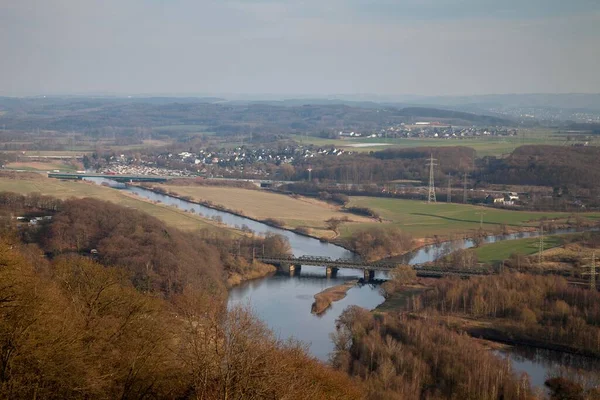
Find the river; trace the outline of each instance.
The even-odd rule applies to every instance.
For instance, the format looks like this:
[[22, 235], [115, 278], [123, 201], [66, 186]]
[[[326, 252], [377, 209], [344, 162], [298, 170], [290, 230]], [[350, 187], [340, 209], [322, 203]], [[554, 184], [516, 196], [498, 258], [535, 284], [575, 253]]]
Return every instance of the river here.
[[[340, 269], [335, 277], [326, 277], [325, 268], [308, 266], [302, 266], [301, 270], [293, 273], [279, 271], [271, 276], [243, 283], [231, 289], [229, 293], [229, 305], [249, 305], [260, 318], [282, 339], [295, 338], [307, 344], [310, 354], [326, 362], [334, 346], [329, 336], [335, 331], [335, 321], [347, 306], [355, 305], [372, 310], [384, 301], [377, 285], [371, 284], [358, 285], [350, 289], [345, 298], [335, 303], [324, 313], [318, 316], [310, 313], [315, 294], [327, 288], [354, 279], [363, 277], [362, 271]], [[209, 218], [219, 216], [225, 224], [235, 227], [247, 226], [258, 234], [275, 233], [288, 237], [294, 256], [311, 255], [329, 257], [333, 259], [357, 257], [353, 253], [339, 246], [277, 228], [243, 217], [217, 210], [135, 186], [126, 186], [119, 189], [136, 194], [140, 197], [159, 202], [185, 210], [191, 211]], [[417, 264], [432, 261], [454, 250], [473, 247], [473, 240], [461, 239], [456, 241], [427, 246], [397, 258], [400, 263]], [[531, 376], [534, 386], [542, 385], [544, 376], [556, 363], [541, 363], [539, 353], [529, 358], [523, 352], [518, 355], [505, 353], [511, 360], [516, 370], [520, 372], [526, 372]], [[490, 243], [497, 241], [539, 236], [537, 231], [486, 237], [485, 242]], [[375, 278], [386, 278], [386, 273], [377, 272]], [[108, 181], [98, 178], [88, 179], [98, 183]], [[553, 233], [568, 233], [574, 230], [561, 230]]]

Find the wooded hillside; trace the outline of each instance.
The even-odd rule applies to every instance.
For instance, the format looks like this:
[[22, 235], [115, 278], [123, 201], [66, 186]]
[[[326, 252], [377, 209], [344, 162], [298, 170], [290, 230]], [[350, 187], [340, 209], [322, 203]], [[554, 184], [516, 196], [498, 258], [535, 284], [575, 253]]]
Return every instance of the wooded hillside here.
[[585, 147], [565, 146], [520, 146], [506, 159], [486, 158], [480, 161], [480, 169], [477, 173], [477, 179], [482, 182], [501, 184], [532, 185], [559, 187], [572, 187], [595, 188], [600, 180], [600, 170], [597, 166], [600, 155], [600, 147], [589, 146]]

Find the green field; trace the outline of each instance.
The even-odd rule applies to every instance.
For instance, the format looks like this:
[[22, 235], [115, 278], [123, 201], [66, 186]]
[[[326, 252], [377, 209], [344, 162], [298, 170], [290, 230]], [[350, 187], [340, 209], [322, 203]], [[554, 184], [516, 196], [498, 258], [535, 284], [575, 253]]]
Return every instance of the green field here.
[[0, 176], [0, 191], [8, 191], [23, 194], [38, 193], [63, 199], [74, 197], [78, 198], [89, 197], [111, 202], [125, 207], [139, 210], [160, 219], [169, 225], [183, 230], [192, 231], [207, 228], [230, 232], [237, 232], [193, 214], [162, 204], [156, 204], [136, 197], [125, 192], [114, 189], [80, 181], [65, 181], [43, 177], [43, 175], [24, 178], [19, 175], [20, 179], [12, 179]]
[[[423, 201], [367, 197], [351, 197], [350, 206], [368, 207], [379, 213], [386, 224], [376, 223], [348, 225], [342, 228], [342, 236], [348, 236], [352, 230], [373, 226], [396, 226], [416, 237], [430, 237], [434, 235], [445, 236], [473, 232], [480, 228], [480, 211], [484, 212], [482, 228], [487, 231], [498, 232], [503, 224], [509, 229], [516, 230], [526, 227], [538, 227], [540, 218], [545, 218], [566, 221], [570, 214], [558, 212], [536, 212], [504, 210], [478, 206], [459, 204], [435, 203], [429, 204]], [[596, 219], [600, 217], [600, 212], [577, 214], [582, 217]]]
[[[479, 262], [489, 264], [493, 264], [508, 259], [512, 253], [517, 253], [527, 255], [538, 253], [539, 247], [539, 238], [528, 238], [524, 239], [510, 240], [487, 244], [481, 246], [475, 249]], [[544, 249], [550, 249], [562, 245], [563, 239], [565, 235], [552, 235], [544, 237]]]
[[[361, 152], [378, 151], [389, 148], [439, 147], [456, 146], [465, 146], [475, 149], [478, 157], [487, 156], [499, 156], [510, 153], [517, 147], [522, 145], [537, 144], [560, 145], [564, 144], [568, 138], [565, 134], [543, 129], [525, 130], [525, 135], [520, 134], [515, 137], [482, 137], [449, 139], [437, 138], [428, 139], [408, 138], [373, 138], [339, 139], [328, 139], [298, 135], [292, 135], [292, 138], [298, 142], [306, 144], [313, 144], [317, 146], [332, 146], [345, 149], [349, 151]], [[383, 146], [350, 147], [354, 144], [368, 144], [371, 143], [384, 143], [389, 145]], [[590, 144], [600, 145], [600, 139], [595, 139]]]

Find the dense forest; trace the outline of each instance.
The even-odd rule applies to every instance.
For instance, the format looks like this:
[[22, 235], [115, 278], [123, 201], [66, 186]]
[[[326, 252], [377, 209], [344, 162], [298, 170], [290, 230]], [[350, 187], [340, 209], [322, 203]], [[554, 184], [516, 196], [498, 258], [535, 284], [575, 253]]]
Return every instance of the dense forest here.
[[[543, 346], [600, 356], [600, 293], [571, 285], [562, 277], [529, 275], [517, 273], [505, 273], [500, 275], [472, 278], [467, 280], [453, 279], [442, 279], [432, 283], [431, 288], [420, 297], [418, 302], [412, 303], [412, 310], [424, 312], [433, 311], [442, 315], [463, 315], [478, 319], [491, 319], [495, 320], [493, 330], [487, 333], [509, 336], [516, 342], [544, 344]], [[478, 331], [481, 335], [486, 335], [485, 331]]]
[[[600, 355], [600, 294], [568, 285], [564, 279], [512, 273], [479, 278], [427, 280], [428, 289], [407, 301], [405, 311], [379, 315], [351, 306], [337, 322], [331, 368], [309, 357], [303, 344], [280, 340], [245, 307], [226, 309], [226, 288], [228, 276], [245, 268], [256, 268], [250, 257], [254, 249], [264, 245], [266, 253], [279, 254], [289, 251], [289, 244], [279, 236], [234, 238], [206, 232], [184, 233], [165, 226], [162, 222], [139, 212], [92, 199], [61, 201], [37, 194], [25, 196], [0, 192], [0, 374], [0, 398], [175, 398], [400, 399], [535, 399], [526, 377], [516, 375], [509, 364], [463, 333], [499, 340], [509, 336], [514, 341]], [[361, 231], [352, 239], [357, 251], [378, 256], [412, 244], [410, 237], [397, 230], [388, 232]], [[414, 269], [398, 270], [384, 287], [388, 296], [405, 290], [404, 284], [415, 281]], [[583, 391], [578, 385], [559, 375], [547, 383], [553, 393]], [[491, 330], [448, 323], [447, 317], [462, 317], [495, 321]]]
[[481, 182], [503, 184], [528, 185], [540, 185], [553, 187], [570, 188], [578, 187], [587, 188], [597, 188], [597, 184], [600, 180], [600, 171], [593, 167], [597, 162], [600, 156], [600, 148], [593, 146], [546, 146], [542, 145], [534, 146], [520, 146], [506, 158], [500, 159], [489, 157], [479, 160], [479, 167], [475, 173], [477, 180]]
[[[335, 367], [361, 379], [365, 384], [369, 399], [536, 399], [541, 393], [531, 393], [527, 376], [519, 376], [513, 371], [509, 362], [495, 354], [477, 338], [588, 355], [595, 361], [600, 353], [600, 296], [598, 292], [570, 285], [563, 278], [512, 273], [466, 279], [451, 278], [435, 279], [418, 279], [413, 268], [400, 266], [390, 274], [391, 280], [385, 283], [382, 288], [387, 298], [404, 299], [393, 311], [375, 313], [356, 307], [349, 307], [337, 321], [337, 330], [333, 337], [336, 348], [331, 360]], [[546, 384], [552, 399], [596, 399], [600, 394], [596, 385], [597, 372], [588, 374], [566, 369], [556, 369], [547, 377]]]
[[457, 182], [464, 172], [471, 170], [476, 156], [473, 148], [458, 146], [451, 147], [424, 147], [401, 149], [389, 149], [368, 154], [363, 153], [344, 155], [337, 157], [323, 157], [297, 163], [294, 179], [299, 180], [306, 180], [306, 168], [310, 165], [312, 169], [312, 177], [324, 181], [333, 181], [345, 184], [355, 184], [378, 183], [404, 179], [413, 180], [424, 180], [428, 178], [429, 174], [427, 162], [432, 155], [436, 160], [436, 177], [440, 183], [446, 181], [449, 175], [454, 175]]
[[[292, 341], [282, 342], [244, 307], [227, 309], [225, 286], [228, 269], [238, 265], [245, 255], [223, 254], [235, 246], [239, 254], [248, 252], [252, 238], [233, 244], [227, 238], [189, 234], [165, 227], [160, 221], [133, 210], [90, 199], [60, 201], [40, 195], [24, 196], [4, 192], [0, 196], [1, 221], [0, 246], [0, 398], [89, 399], [141, 399], [160, 398], [195, 399], [310, 398], [355, 399], [361, 397], [361, 387], [343, 373], [335, 371], [309, 357], [304, 346]], [[264, 244], [268, 251], [285, 251], [286, 242], [271, 236], [254, 245]], [[34, 215], [52, 218], [35, 219]]]
[[377, 400], [396, 399], [469, 399], [477, 400], [496, 399], [533, 399], [526, 377], [517, 377], [512, 370], [509, 362], [499, 358], [471, 339], [434, 322], [401, 314], [376, 315], [358, 307], [351, 307], [345, 311], [338, 321], [334, 340], [336, 347], [332, 360], [334, 367], [365, 380], [369, 399]]
[[[133, 286], [139, 290], [169, 296], [181, 292], [187, 287], [193, 287], [220, 296], [225, 296], [225, 284], [232, 275], [243, 277], [266, 267], [252, 259], [254, 249], [260, 249], [268, 255], [288, 254], [290, 248], [286, 239], [277, 235], [262, 237], [252, 235], [233, 237], [218, 235], [212, 232], [185, 233], [169, 227], [155, 218], [141, 212], [93, 199], [73, 199], [62, 201], [35, 193], [27, 196], [3, 192], [0, 196], [0, 215], [4, 216], [2, 228], [6, 235], [16, 236], [25, 242], [37, 245], [52, 259], [83, 255], [105, 265], [122, 267], [126, 271]], [[40, 216], [50, 217], [35, 224], [15, 224], [15, 215], [27, 220]]]
[[193, 399], [310, 398], [353, 399], [360, 398], [360, 388], [344, 374], [335, 372], [307, 356], [305, 349], [297, 343], [280, 341], [245, 308], [226, 309], [225, 304], [206, 292], [185, 288], [167, 301], [132, 287], [126, 270], [120, 267], [107, 267], [81, 256], [61, 257], [48, 261], [36, 247], [26, 246], [3, 237], [0, 242], [0, 397], [13, 399], [30, 398], [59, 399], [149, 399], [162, 398]]

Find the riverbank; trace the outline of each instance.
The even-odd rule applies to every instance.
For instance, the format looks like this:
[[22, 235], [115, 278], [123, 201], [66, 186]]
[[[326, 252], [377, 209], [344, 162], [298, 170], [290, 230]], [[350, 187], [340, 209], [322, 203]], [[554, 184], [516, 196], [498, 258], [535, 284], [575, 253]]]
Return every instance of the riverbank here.
[[273, 217], [263, 219], [248, 215], [241, 210], [232, 209], [220, 204], [217, 204], [211, 201], [194, 199], [190, 196], [186, 195], [182, 195], [169, 191], [162, 190], [152, 186], [141, 185], [133, 185], [144, 189], [159, 195], [166, 195], [179, 200], [198, 205], [218, 211], [225, 212], [240, 217], [267, 225], [272, 227], [289, 231], [299, 235], [312, 238], [318, 240], [324, 240], [329, 242], [330, 238], [314, 235], [307, 233], [298, 231], [293, 228], [272, 222], [274, 221]]
[[323, 313], [330, 307], [332, 303], [340, 300], [346, 297], [347, 292], [358, 283], [358, 280], [353, 280], [344, 283], [340, 285], [334, 286], [326, 289], [321, 292], [314, 295], [315, 301], [312, 305], [311, 312], [318, 315]]
[[[406, 311], [419, 295], [430, 289], [427, 285], [405, 285], [399, 290], [395, 290], [390, 294], [386, 296], [384, 302], [379, 305], [373, 312], [380, 313]], [[384, 285], [389, 283], [387, 281]]]
[[511, 328], [518, 326], [518, 323], [500, 318], [494, 319], [474, 319], [457, 316], [440, 316], [438, 318], [440, 323], [445, 324], [451, 329], [464, 332], [474, 338], [501, 345], [515, 346], [546, 350], [569, 354], [578, 355], [593, 358], [598, 358], [600, 354], [594, 351], [584, 349], [571, 346], [565, 344], [542, 340]]
[[255, 261], [252, 265], [252, 268], [248, 270], [241, 273], [236, 272], [230, 273], [227, 279], [226, 283], [228, 288], [230, 289], [248, 281], [265, 278], [275, 273], [278, 269], [274, 266], [269, 264], [259, 263]]
[[339, 205], [320, 200], [297, 195], [287, 195], [266, 190], [248, 190], [243, 188], [208, 186], [180, 186], [175, 183], [171, 185], [152, 185], [153, 188], [166, 191], [187, 199], [191, 199], [201, 204], [236, 213], [265, 223], [270, 219], [276, 219], [273, 225], [290, 230], [297, 230], [308, 232], [311, 236], [330, 240], [334, 238], [333, 231], [326, 221], [350, 219], [349, 225], [373, 223], [373, 219], [367, 216], [350, 214]]

